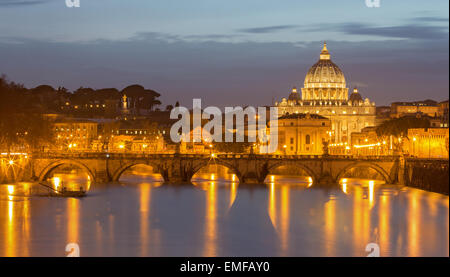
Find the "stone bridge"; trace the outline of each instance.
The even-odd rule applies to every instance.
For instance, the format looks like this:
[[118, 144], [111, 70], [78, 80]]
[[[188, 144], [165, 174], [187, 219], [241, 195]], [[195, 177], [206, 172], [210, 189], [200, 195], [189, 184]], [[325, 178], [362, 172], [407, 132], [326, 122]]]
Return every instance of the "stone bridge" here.
[[194, 174], [202, 168], [211, 164], [216, 164], [224, 166], [234, 173], [241, 183], [262, 183], [269, 174], [273, 173], [276, 168], [283, 166], [293, 166], [304, 170], [312, 179], [314, 184], [329, 184], [336, 183], [350, 170], [354, 168], [371, 168], [380, 174], [387, 183], [397, 183], [400, 165], [399, 158], [391, 156], [357, 158], [350, 156], [300, 156], [278, 155], [230, 154], [201, 155], [197, 154], [143, 154], [91, 153], [62, 154], [52, 153], [41, 153], [31, 155], [28, 159], [28, 165], [23, 167], [21, 179], [29, 179], [43, 181], [47, 179], [53, 169], [64, 164], [69, 164], [77, 166], [87, 171], [94, 183], [104, 183], [118, 180], [123, 172], [132, 166], [141, 164], [152, 166], [154, 173], [160, 173], [167, 183], [189, 182]]

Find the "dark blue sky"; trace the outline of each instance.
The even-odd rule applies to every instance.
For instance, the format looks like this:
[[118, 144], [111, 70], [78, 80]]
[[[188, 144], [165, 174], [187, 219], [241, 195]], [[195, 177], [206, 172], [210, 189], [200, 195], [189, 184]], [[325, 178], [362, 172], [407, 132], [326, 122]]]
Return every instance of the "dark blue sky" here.
[[138, 83], [161, 92], [164, 106], [179, 100], [184, 106], [192, 106], [192, 97], [200, 97], [205, 105], [267, 105], [288, 95], [292, 86], [302, 87], [305, 75], [309, 67], [317, 61], [323, 41], [327, 41], [332, 60], [343, 70], [349, 87], [358, 86], [362, 94], [382, 106], [393, 101], [431, 99], [440, 101], [448, 99], [449, 83], [448, 79], [449, 51], [448, 0], [423, 1], [393, 1], [381, 0], [380, 8], [367, 8], [364, 0], [341, 1], [249, 0], [81, 0], [81, 8], [67, 8], [64, 0], [0, 0], [0, 73], [6, 74], [13, 81], [22, 82], [29, 88], [43, 83], [75, 89], [81, 86], [97, 88], [110, 87], [122, 88], [130, 84]]

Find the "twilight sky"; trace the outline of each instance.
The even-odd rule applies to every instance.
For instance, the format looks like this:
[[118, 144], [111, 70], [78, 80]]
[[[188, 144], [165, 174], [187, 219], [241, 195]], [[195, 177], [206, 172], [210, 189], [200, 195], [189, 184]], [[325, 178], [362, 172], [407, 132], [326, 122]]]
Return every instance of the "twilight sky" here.
[[64, 0], [0, 0], [0, 74], [6, 74], [10, 80], [23, 83], [29, 88], [45, 83], [56, 87], [64, 86], [72, 90], [81, 86], [97, 88], [116, 87], [120, 89], [131, 84], [138, 83], [162, 93], [163, 106], [180, 101], [183, 106], [192, 107], [192, 98], [202, 98], [203, 106], [268, 105], [288, 95], [292, 86], [302, 87], [307, 70], [317, 61], [324, 40], [326, 39], [332, 60], [344, 71], [348, 87], [358, 86], [363, 97], [368, 97], [379, 105], [386, 105], [391, 102], [430, 99], [440, 101], [448, 99], [449, 87], [449, 25], [448, 16], [449, 2], [445, 0], [405, 1], [381, 0], [380, 8], [367, 8], [365, 0], [313, 1], [287, 0], [81, 0], [81, 8], [67, 8]]

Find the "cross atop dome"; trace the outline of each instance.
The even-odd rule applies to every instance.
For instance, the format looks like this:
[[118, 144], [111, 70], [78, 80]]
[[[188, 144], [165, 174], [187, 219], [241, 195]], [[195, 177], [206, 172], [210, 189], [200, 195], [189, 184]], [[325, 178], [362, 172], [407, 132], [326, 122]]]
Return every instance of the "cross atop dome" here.
[[328, 51], [326, 41], [324, 41], [324, 45], [320, 55], [320, 60], [328, 60], [330, 59], [330, 55]]

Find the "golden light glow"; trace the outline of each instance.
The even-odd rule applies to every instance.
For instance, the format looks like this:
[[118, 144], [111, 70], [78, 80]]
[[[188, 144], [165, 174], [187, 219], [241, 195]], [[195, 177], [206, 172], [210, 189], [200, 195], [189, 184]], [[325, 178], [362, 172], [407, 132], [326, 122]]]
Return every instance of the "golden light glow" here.
[[8, 185], [7, 188], [9, 196], [10, 195], [14, 194], [14, 186], [12, 185]]
[[67, 241], [72, 242], [79, 242], [79, 221], [80, 217], [79, 212], [79, 200], [74, 198], [68, 198], [67, 205]]
[[12, 161], [11, 159], [9, 162], [10, 165], [13, 165], [14, 163], [13, 159]]
[[[150, 199], [151, 195], [150, 196], [151, 192], [150, 184], [141, 184], [140, 187], [140, 223], [141, 221], [140, 231], [141, 241], [142, 245], [147, 245], [149, 240], [150, 235], [149, 234], [149, 229], [150, 221], [148, 220], [149, 208]], [[147, 257], [148, 253], [146, 251], [149, 249], [146, 247], [142, 247], [142, 255]]]
[[281, 248], [284, 253], [288, 253], [289, 241], [289, 232], [290, 210], [290, 203], [289, 194], [290, 196], [289, 186], [283, 186], [281, 189], [281, 213], [280, 218], [281, 220], [279, 228], [280, 230], [280, 234]]
[[58, 177], [53, 177], [52, 180], [53, 185], [56, 191], [57, 189], [57, 192], [61, 184], [61, 179]]
[[370, 181], [369, 182], [369, 200], [371, 204], [373, 203], [374, 199], [374, 181], [372, 180]]
[[369, 147], [380, 146], [380, 143], [377, 143], [375, 144], [359, 145], [355, 145], [352, 147], [359, 148], [365, 148]]
[[[335, 200], [330, 198], [326, 203], [325, 202], [324, 209], [325, 235], [327, 241], [334, 241], [336, 232], [335, 228], [336, 212], [336, 202]], [[334, 256], [335, 246], [329, 243], [326, 246], [326, 255], [330, 257]]]
[[313, 179], [310, 177], [308, 177], [308, 188], [312, 186], [313, 184]]
[[275, 203], [276, 199], [275, 194], [275, 187], [274, 183], [270, 183], [269, 198], [269, 216], [272, 222], [272, 224], [275, 228], [277, 226], [276, 215], [276, 207]]
[[211, 182], [207, 190], [206, 205], [206, 218], [205, 231], [205, 235], [204, 256], [216, 256], [217, 254], [217, 207], [216, 188], [216, 184], [213, 182]]
[[236, 198], [237, 192], [237, 184], [234, 182], [232, 182], [230, 189], [231, 189], [230, 192], [230, 200], [229, 207], [230, 209], [233, 204]]

